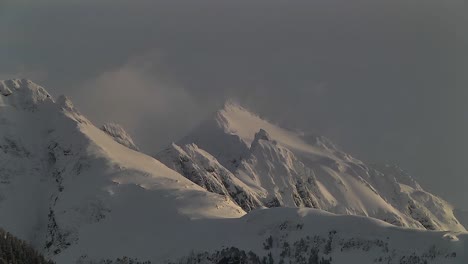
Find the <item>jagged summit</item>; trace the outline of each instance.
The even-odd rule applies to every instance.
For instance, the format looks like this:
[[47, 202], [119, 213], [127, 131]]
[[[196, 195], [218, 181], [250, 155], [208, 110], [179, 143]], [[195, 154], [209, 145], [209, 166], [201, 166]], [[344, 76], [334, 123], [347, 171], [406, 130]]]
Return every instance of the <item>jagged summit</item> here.
[[276, 130], [272, 132], [271, 126], [260, 117], [256, 114], [250, 111], [243, 107], [238, 103], [229, 99], [225, 104], [223, 108], [219, 110], [216, 114], [215, 120], [220, 128], [224, 129], [225, 132], [236, 135], [249, 147], [254, 139], [256, 133], [261, 129], [263, 129], [272, 133], [278, 132]]
[[40, 103], [47, 102], [53, 102], [52, 96], [42, 87], [29, 80], [25, 79], [11, 79], [9, 80], [0, 81], [0, 94], [3, 96], [0, 96], [0, 106], [10, 106], [23, 109], [28, 110], [34, 111]]
[[268, 132], [263, 129], [260, 129], [255, 135], [253, 142], [251, 143], [250, 150], [251, 153], [254, 153], [255, 149], [261, 146], [262, 146], [262, 142], [267, 142], [273, 144], [274, 147], [277, 143], [274, 139], [273, 141], [268, 133]]
[[77, 110], [70, 99], [64, 95], [60, 95], [56, 100], [50, 95], [46, 89], [30, 80], [26, 79], [12, 79], [0, 81], [0, 94], [4, 96], [0, 96], [0, 106], [8, 106], [24, 110], [33, 111], [37, 110], [40, 105], [49, 105], [53, 104], [65, 110], [79, 114]]
[[[264, 119], [233, 101], [229, 101], [212, 118], [204, 122], [185, 137], [168, 148], [173, 150], [159, 153], [155, 156], [164, 163], [190, 179], [197, 175], [195, 181], [208, 190], [214, 190], [202, 182], [214, 182], [210, 173], [205, 174], [206, 166], [197, 153], [207, 153], [206, 158], [215, 164], [213, 173], [230, 176], [226, 178], [220, 177], [215, 193], [236, 194], [230, 197], [246, 211], [262, 207], [313, 207], [334, 213], [367, 216], [378, 218], [394, 225], [423, 229], [461, 231], [465, 230], [453, 214], [451, 205], [439, 198], [423, 190], [419, 184], [409, 175], [397, 167], [368, 165], [339, 149], [328, 139], [324, 137], [285, 129]], [[186, 151], [195, 145], [198, 151]]]
[[266, 141], [270, 141], [271, 139], [268, 133], [268, 132], [263, 129], [260, 129], [259, 132], [256, 133], [254, 139], [254, 141], [264, 140]]
[[[61, 109], [70, 117], [79, 122], [90, 123], [76, 108], [70, 98], [64, 95], [60, 95], [56, 100], [41, 86], [27, 79], [12, 79], [0, 81], [0, 106], [7, 107], [11, 107], [15, 109], [24, 110], [30, 112], [35, 112], [41, 110], [54, 112], [57, 109]], [[120, 125], [113, 123], [110, 123], [103, 125], [101, 129], [119, 143], [134, 150], [138, 150], [138, 148], [131, 137]]]
[[10, 79], [8, 80], [0, 80], [0, 93], [5, 96], [9, 96], [15, 92], [24, 93], [32, 95], [38, 99], [51, 98], [50, 94], [41, 86], [28, 79]]

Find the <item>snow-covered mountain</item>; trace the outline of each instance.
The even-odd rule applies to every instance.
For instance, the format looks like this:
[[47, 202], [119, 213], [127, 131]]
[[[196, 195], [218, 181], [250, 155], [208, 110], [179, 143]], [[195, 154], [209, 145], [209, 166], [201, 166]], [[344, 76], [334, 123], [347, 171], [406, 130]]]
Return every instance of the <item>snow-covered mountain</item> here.
[[[255, 148], [234, 144], [237, 136], [228, 137], [227, 144], [232, 144], [233, 148], [225, 148], [225, 157], [210, 149], [203, 150], [195, 145], [184, 145], [176, 150], [184, 153], [192, 167], [183, 165], [187, 170], [196, 171], [201, 165], [215, 176], [205, 182], [206, 174], [199, 174], [199, 181], [186, 179], [188, 174], [181, 175], [154, 158], [129, 148], [130, 137], [120, 129], [99, 129], [77, 111], [69, 99], [63, 96], [55, 100], [41, 87], [27, 80], [0, 81], [0, 227], [29, 242], [39, 251], [61, 263], [295, 263], [467, 263], [468, 233], [417, 230], [397, 227], [369, 217], [336, 215], [312, 208], [279, 208], [255, 210], [247, 214], [239, 205], [247, 209], [262, 207], [271, 196], [281, 192], [256, 183], [264, 179], [244, 180], [234, 168], [243, 169], [246, 178], [248, 169], [257, 172], [263, 169], [262, 150], [284, 148], [279, 159], [292, 155], [280, 141], [274, 142], [275, 135], [269, 127], [264, 128], [272, 137], [263, 132], [252, 135], [252, 142], [257, 142]], [[231, 162], [238, 150], [257, 159], [259, 163], [241, 161]], [[415, 194], [417, 188], [406, 183], [404, 191], [408, 196], [433, 197], [420, 190], [421, 194]], [[279, 203], [291, 203], [286, 197], [278, 196]], [[272, 171], [268, 177], [275, 181], [277, 177]], [[347, 188], [359, 188], [349, 185], [350, 180], [345, 182]], [[429, 198], [425, 202], [437, 201]], [[274, 171], [274, 164], [268, 168]]]
[[333, 213], [374, 217], [395, 225], [420, 229], [439, 230], [466, 231], [453, 214], [453, 208], [445, 201], [425, 191], [412, 177], [396, 166], [369, 166], [338, 149], [334, 144], [324, 137], [286, 130], [263, 119], [235, 103], [229, 101], [213, 118], [206, 121], [184, 138], [154, 156], [168, 166], [209, 191], [224, 195], [229, 194], [233, 201], [247, 211], [262, 207], [307, 207], [321, 209]]

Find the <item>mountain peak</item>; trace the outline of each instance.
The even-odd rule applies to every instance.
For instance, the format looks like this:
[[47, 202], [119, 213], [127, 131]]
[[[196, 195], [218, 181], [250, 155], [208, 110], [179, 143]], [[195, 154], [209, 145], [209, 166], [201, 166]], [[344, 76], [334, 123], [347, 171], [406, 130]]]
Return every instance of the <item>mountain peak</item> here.
[[255, 141], [261, 140], [270, 141], [270, 137], [268, 133], [268, 132], [263, 129], [261, 129], [255, 134], [255, 138], [254, 142]]
[[19, 93], [29, 91], [31, 95], [36, 95], [40, 98], [52, 98], [50, 94], [41, 86], [28, 79], [9, 79], [7, 80], [0, 80], [0, 93], [5, 96], [8, 96], [14, 93]]
[[7, 105], [28, 110], [34, 110], [38, 104], [44, 102], [49, 101], [53, 102], [52, 96], [42, 87], [35, 83], [27, 79], [10, 79], [8, 80], [0, 80], [0, 94], [2, 95], [0, 98], [0, 105]]
[[[210, 155], [240, 181], [250, 188], [247, 192], [258, 198], [266, 207], [283, 206], [304, 206], [317, 208], [339, 214], [352, 214], [375, 217], [395, 225], [415, 228], [437, 230], [464, 230], [450, 211], [451, 206], [441, 199], [425, 191], [408, 175], [400, 169], [392, 167], [385, 167], [381, 169], [370, 167], [337, 148], [330, 140], [322, 136], [284, 128], [251, 112], [232, 100], [228, 100], [222, 109], [217, 112], [215, 118], [206, 121], [177, 143], [181, 147], [193, 143]], [[188, 178], [193, 177], [190, 170], [180, 170]], [[205, 168], [203, 164], [192, 161], [193, 167]], [[170, 162], [179, 163], [180, 159], [170, 159], [168, 164], [172, 166]]]
[[227, 100], [222, 109], [218, 111], [216, 115], [215, 120], [219, 127], [223, 129], [225, 133], [238, 136], [245, 144], [246, 146], [250, 146], [255, 139], [255, 135], [260, 129], [264, 129], [270, 131], [268, 125], [269, 123], [258, 115], [242, 106], [237, 102], [233, 100]]
[[239, 114], [241, 113], [246, 114], [260, 118], [258, 114], [257, 114], [253, 111], [249, 109], [236, 100], [234, 99], [229, 99], [227, 100], [226, 100], [222, 108], [217, 111], [217, 114], [227, 115], [232, 114]]

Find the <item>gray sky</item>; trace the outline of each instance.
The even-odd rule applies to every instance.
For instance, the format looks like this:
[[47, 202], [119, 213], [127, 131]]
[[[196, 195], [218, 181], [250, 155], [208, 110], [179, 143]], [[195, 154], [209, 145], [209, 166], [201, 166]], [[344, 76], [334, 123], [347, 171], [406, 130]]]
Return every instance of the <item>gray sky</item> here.
[[14, 1], [0, 0], [0, 78], [25, 77], [42, 84], [54, 95], [68, 94], [81, 111], [97, 124], [113, 121], [123, 124], [147, 152], [153, 152], [181, 136], [229, 98], [234, 98], [269, 119], [290, 127], [318, 133], [330, 137], [345, 150], [366, 161], [388, 161], [398, 163], [410, 172], [427, 188], [463, 208], [468, 209], [467, 141], [468, 93], [468, 44], [467, 3], [463, 0], [391, 0], [235, 1], [134, 1], [84, 0]]

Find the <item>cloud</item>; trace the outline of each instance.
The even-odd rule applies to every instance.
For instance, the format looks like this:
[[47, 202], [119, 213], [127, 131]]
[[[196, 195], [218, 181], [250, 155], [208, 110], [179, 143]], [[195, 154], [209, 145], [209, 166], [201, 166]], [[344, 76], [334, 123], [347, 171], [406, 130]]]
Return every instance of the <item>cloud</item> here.
[[[143, 56], [132, 57], [128, 62], [121, 66], [106, 71], [100, 74], [95, 78], [86, 81], [70, 91], [72, 99], [79, 106], [81, 111], [91, 117], [93, 122], [99, 125], [110, 121], [120, 123], [133, 134], [138, 143], [144, 143], [143, 150], [158, 149], [158, 143], [171, 141], [174, 135], [173, 131], [178, 131], [191, 128], [198, 119], [192, 117], [203, 116], [199, 113], [201, 108], [184, 89], [168, 79], [164, 74], [157, 74], [163, 71], [158, 64], [160, 57], [155, 53], [148, 53]], [[149, 146], [148, 142], [154, 142], [155, 146]]]

